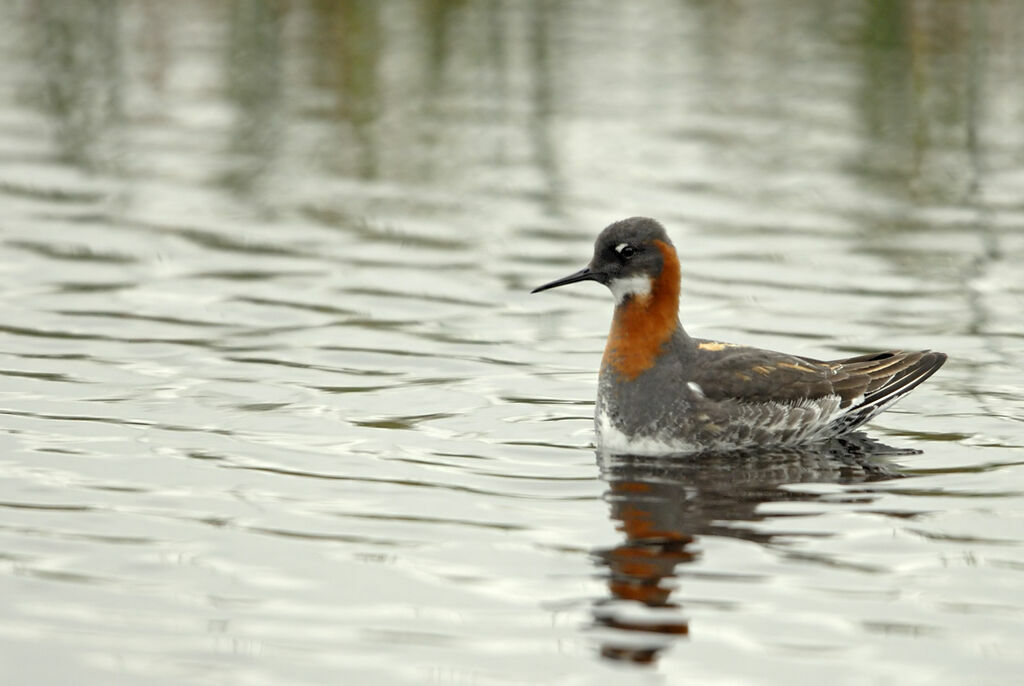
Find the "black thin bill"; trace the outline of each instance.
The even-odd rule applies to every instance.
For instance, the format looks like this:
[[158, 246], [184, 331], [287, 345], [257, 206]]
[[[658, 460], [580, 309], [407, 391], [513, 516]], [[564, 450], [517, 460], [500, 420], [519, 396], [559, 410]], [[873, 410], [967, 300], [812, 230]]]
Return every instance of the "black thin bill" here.
[[601, 281], [600, 277], [595, 273], [591, 271], [589, 267], [585, 268], [568, 276], [553, 281], [533, 289], [530, 293], [534, 293], [569, 284], [588, 280]]

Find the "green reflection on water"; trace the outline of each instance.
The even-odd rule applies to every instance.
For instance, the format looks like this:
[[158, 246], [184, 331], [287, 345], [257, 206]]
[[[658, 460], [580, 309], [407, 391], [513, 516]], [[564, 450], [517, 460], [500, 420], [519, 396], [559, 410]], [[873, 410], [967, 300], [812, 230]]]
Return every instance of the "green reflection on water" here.
[[[212, 81], [233, 111], [224, 134], [225, 167], [218, 174], [236, 192], [259, 195], [259, 180], [276, 168], [299, 120], [330, 124], [312, 161], [331, 174], [364, 179], [384, 178], [429, 181], [459, 172], [458, 159], [482, 152], [511, 161], [518, 153], [507, 145], [525, 141], [534, 166], [544, 177], [542, 204], [556, 216], [567, 188], [559, 170], [564, 148], [556, 121], [567, 107], [593, 108], [597, 103], [572, 104], [582, 64], [600, 44], [567, 40], [592, 11], [620, 11], [614, 6], [542, 2], [423, 2], [381, 3], [365, 0], [283, 3], [276, 0], [169, 5], [108, 0], [57, 3], [29, 2], [19, 17], [38, 69], [28, 76], [27, 92], [49, 118], [62, 158], [85, 168], [117, 168], [131, 153], [132, 140], [122, 134], [142, 116], [126, 102], [175, 96], [171, 82], [190, 78], [175, 72], [197, 48], [222, 52], [220, 79]], [[859, 3], [777, 2], [746, 6], [696, 2], [648, 7], [687, 54], [702, 60], [701, 78], [723, 98], [752, 97], [767, 104], [807, 46], [818, 45], [859, 69], [855, 106], [863, 133], [858, 178], [892, 194], [961, 197], [974, 189], [985, 166], [978, 145], [990, 92], [1012, 54], [1019, 9], [1001, 4], [865, 0]], [[736, 73], [765, 62], [776, 67], [772, 78], [728, 86]], [[638, 48], [652, 71], [665, 59], [660, 50]], [[528, 133], [524, 141], [509, 136], [505, 123]], [[612, 36], [605, 41], [609, 50], [628, 50]], [[530, 104], [525, 118], [513, 93], [518, 93]], [[695, 19], [699, 29], [693, 37], [682, 27]], [[608, 102], [615, 102], [614, 83], [608, 83]], [[523, 74], [529, 79], [525, 90], [517, 90]], [[524, 61], [516, 52], [525, 44]]]

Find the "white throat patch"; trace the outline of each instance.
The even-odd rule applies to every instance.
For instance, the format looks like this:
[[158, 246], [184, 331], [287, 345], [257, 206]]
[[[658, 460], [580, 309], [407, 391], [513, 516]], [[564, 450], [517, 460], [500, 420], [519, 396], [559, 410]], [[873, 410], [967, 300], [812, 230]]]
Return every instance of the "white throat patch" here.
[[650, 295], [652, 288], [652, 282], [649, 276], [642, 274], [625, 278], [621, 278], [613, 280], [609, 283], [609, 287], [616, 301], [616, 304], [620, 304], [628, 296], [644, 298]]

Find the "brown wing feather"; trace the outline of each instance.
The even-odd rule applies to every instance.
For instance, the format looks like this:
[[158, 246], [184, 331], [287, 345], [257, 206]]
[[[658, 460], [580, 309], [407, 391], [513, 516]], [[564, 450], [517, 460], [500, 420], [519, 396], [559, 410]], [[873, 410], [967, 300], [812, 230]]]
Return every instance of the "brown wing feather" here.
[[[872, 379], [863, 399], [853, 406], [841, 417], [834, 422], [836, 433], [843, 433], [854, 429], [881, 412], [898, 399], [909, 392], [932, 375], [945, 363], [947, 356], [943, 353], [929, 351], [907, 352], [893, 351], [889, 353], [881, 353], [877, 356], [891, 355], [903, 358], [886, 366], [879, 365], [878, 370], [871, 373]], [[859, 363], [863, 358], [850, 358]], [[850, 360], [838, 360], [840, 365]], [[878, 363], [887, 362], [879, 358]]]
[[834, 395], [841, 397], [841, 407], [853, 410], [864, 406], [868, 413], [861, 423], [876, 413], [875, 406], [887, 405], [923, 381], [940, 367], [947, 357], [943, 354], [924, 351], [888, 351], [829, 361], [824, 361], [758, 349], [720, 344], [708, 341], [697, 341], [697, 355], [693, 378], [708, 398], [719, 400], [730, 398], [753, 402], [772, 401], [794, 402]]
[[838, 395], [845, 400], [861, 394], [868, 380], [859, 381], [846, 372], [832, 367], [827, 363], [776, 352], [744, 347], [719, 347], [711, 342], [697, 341], [698, 345], [692, 380], [700, 385], [705, 395], [713, 400], [736, 399], [753, 402], [788, 401], [796, 402], [804, 399]]

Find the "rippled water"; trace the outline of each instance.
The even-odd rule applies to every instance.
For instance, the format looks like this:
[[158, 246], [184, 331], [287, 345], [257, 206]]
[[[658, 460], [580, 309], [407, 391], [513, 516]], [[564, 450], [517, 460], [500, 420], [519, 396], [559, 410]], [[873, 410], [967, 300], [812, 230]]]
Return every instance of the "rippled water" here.
[[[1013, 3], [886, 2], [142, 2], [2, 2], [0, 84], [0, 433], [0, 662], [7, 684], [568, 683], [1015, 684], [1024, 665], [1024, 377], [1024, 276], [1024, 98], [1020, 89], [1024, 9]], [[945, 369], [871, 426], [874, 438], [915, 453], [863, 461], [814, 450], [672, 464], [595, 457], [590, 414], [611, 299], [593, 283], [530, 297], [529, 288], [583, 266], [600, 227], [634, 213], [658, 217], [667, 224], [684, 260], [683, 321], [693, 334], [827, 358], [887, 347], [936, 348], [951, 355]]]

